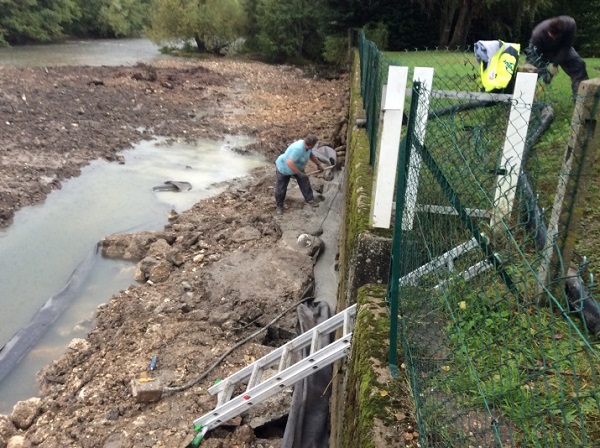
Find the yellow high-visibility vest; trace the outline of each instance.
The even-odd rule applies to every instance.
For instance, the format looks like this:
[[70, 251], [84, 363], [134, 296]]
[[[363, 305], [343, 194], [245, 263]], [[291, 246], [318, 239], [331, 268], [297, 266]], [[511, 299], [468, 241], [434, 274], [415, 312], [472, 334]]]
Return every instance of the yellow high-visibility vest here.
[[480, 64], [481, 79], [485, 92], [490, 92], [506, 88], [510, 82], [516, 71], [518, 59], [520, 51], [520, 44], [511, 43], [507, 43], [500, 41], [502, 45], [498, 51], [493, 55], [487, 65], [482, 61]]

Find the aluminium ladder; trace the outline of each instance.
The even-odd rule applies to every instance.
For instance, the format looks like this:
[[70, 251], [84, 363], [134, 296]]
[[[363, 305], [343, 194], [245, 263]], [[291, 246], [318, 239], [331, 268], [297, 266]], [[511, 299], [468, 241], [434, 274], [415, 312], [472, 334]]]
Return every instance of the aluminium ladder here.
[[[353, 305], [319, 324], [287, 343], [208, 389], [211, 395], [217, 395], [217, 405], [213, 410], [194, 421], [194, 428], [200, 431], [201, 437], [208, 431], [237, 416], [261, 402], [348, 354], [350, 348], [356, 305]], [[263, 380], [266, 369], [277, 367], [277, 373]], [[237, 386], [243, 384], [247, 384], [245, 391], [232, 398]], [[338, 339], [331, 341], [332, 337], [338, 329], [342, 329], [342, 334]], [[297, 361], [292, 363], [294, 357], [302, 357]]]

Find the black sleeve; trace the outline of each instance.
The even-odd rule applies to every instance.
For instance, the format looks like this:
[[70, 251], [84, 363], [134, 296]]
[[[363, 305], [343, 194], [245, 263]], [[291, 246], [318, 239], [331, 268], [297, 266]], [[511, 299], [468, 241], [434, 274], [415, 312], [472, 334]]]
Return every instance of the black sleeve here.
[[[530, 43], [535, 46], [539, 54], [552, 62], [557, 62], [563, 59], [573, 45], [575, 36], [576, 26], [575, 20], [571, 17], [567, 16], [560, 16], [545, 20], [537, 25], [533, 30], [531, 36]], [[549, 33], [553, 28], [557, 34], [552, 38]]]

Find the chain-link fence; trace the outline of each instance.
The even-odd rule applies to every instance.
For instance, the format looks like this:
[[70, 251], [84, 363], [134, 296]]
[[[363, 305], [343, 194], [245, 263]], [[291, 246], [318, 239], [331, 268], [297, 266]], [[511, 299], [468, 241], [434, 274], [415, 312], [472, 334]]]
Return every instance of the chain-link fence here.
[[[398, 316], [398, 352], [410, 380], [422, 447], [600, 447], [600, 307], [593, 296], [590, 261], [600, 256], [600, 239], [594, 237], [599, 192], [594, 156], [598, 141], [593, 127], [598, 103], [598, 85], [585, 92], [574, 107], [568, 76], [560, 74], [548, 85], [538, 80], [534, 100], [527, 100], [517, 85], [514, 95], [481, 95], [480, 71], [472, 51], [429, 50], [383, 55], [363, 36], [360, 46], [362, 90], [371, 145], [377, 141], [381, 93], [389, 65], [435, 68], [432, 83], [410, 81], [406, 111], [408, 124], [402, 132], [395, 199], [394, 238], [388, 297], [392, 320]], [[392, 349], [396, 324], [392, 322]], [[390, 353], [391, 365], [395, 364], [395, 353]], [[377, 159], [374, 145], [371, 160]]]

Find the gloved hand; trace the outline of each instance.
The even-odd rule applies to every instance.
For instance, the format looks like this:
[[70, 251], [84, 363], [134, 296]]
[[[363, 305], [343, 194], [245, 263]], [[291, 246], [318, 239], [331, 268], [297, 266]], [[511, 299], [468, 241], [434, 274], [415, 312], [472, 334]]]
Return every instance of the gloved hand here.
[[307, 174], [305, 172], [301, 171], [300, 170], [296, 176], [299, 178], [304, 178], [302, 179], [308, 178]]
[[322, 164], [321, 163], [317, 163], [317, 168], [318, 172], [323, 172], [324, 170], [324, 168]]

